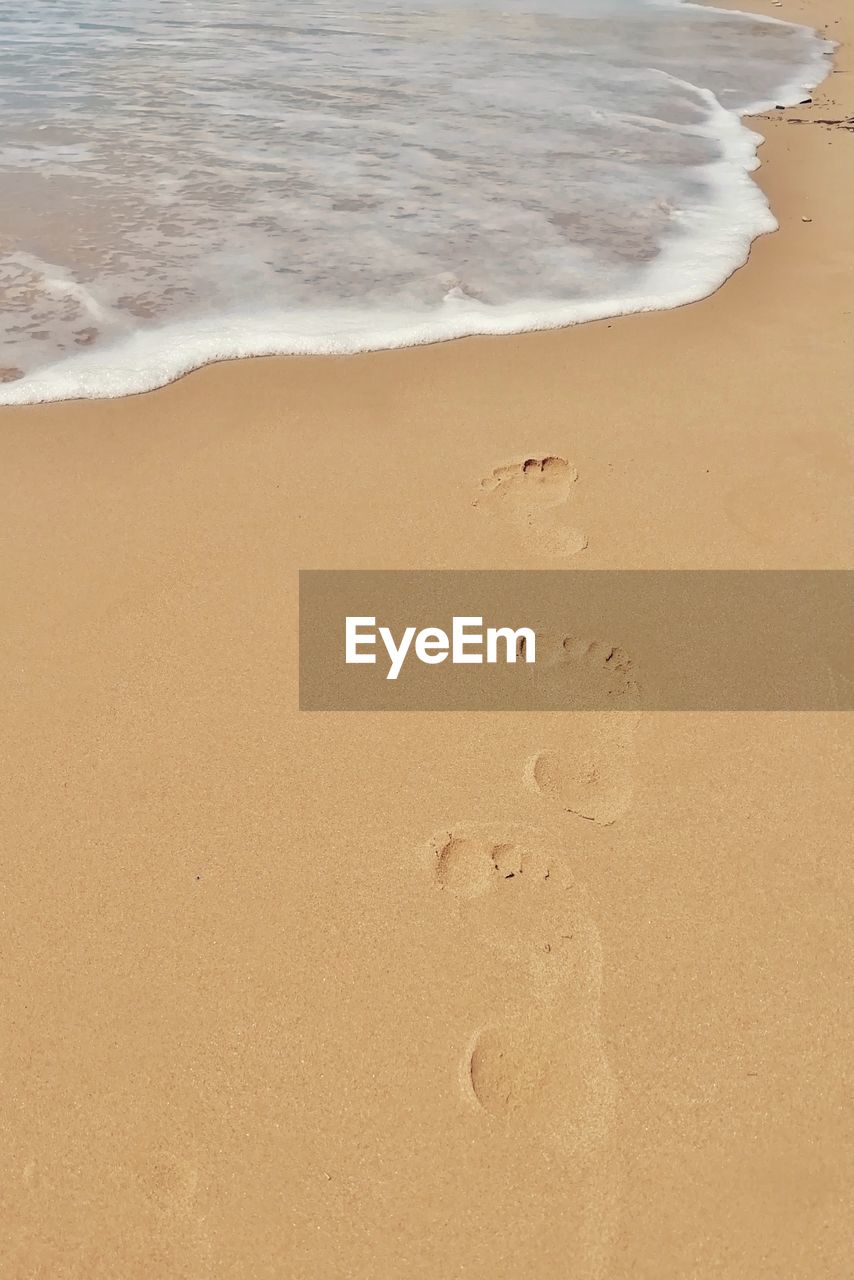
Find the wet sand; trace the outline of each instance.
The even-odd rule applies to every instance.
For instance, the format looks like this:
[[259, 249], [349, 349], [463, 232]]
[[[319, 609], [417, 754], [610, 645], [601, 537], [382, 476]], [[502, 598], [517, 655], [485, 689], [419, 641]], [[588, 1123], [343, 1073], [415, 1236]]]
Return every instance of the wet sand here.
[[[97, 1280], [317, 1277], [623, 1280], [841, 1280], [851, 1274], [852, 1070], [851, 716], [838, 714], [311, 715], [297, 711], [297, 571], [302, 568], [851, 568], [851, 130], [823, 122], [852, 116], [850, 20], [835, 0], [786, 0], [766, 12], [819, 26], [843, 45], [813, 104], [763, 118], [760, 180], [782, 225], [714, 297], [681, 310], [544, 333], [339, 359], [264, 359], [213, 366], [145, 397], [0, 411], [4, 712], [0, 729], [4, 904], [2, 1077], [6, 1086], [2, 1237], [5, 1276]], [[546, 497], [515, 463], [549, 456], [567, 461]], [[478, 503], [482, 482], [505, 465], [506, 502]], [[538, 784], [531, 763], [547, 753], [557, 772]]]

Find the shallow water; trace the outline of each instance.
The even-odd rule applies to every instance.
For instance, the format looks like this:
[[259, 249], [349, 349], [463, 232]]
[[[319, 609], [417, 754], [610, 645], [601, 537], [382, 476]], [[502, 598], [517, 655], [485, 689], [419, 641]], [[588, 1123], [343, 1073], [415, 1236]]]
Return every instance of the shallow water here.
[[213, 358], [278, 351], [331, 352], [410, 344], [469, 333], [517, 331], [678, 304], [711, 293], [746, 257], [751, 238], [776, 226], [764, 197], [750, 178], [758, 139], [739, 122], [739, 113], [798, 100], [825, 75], [829, 46], [806, 28], [684, 4], [638, 0], [490, 0], [476, 5], [279, 3], [274, 0], [36, 0], [14, 17], [0, 16], [0, 291], [0, 403], [143, 391]]

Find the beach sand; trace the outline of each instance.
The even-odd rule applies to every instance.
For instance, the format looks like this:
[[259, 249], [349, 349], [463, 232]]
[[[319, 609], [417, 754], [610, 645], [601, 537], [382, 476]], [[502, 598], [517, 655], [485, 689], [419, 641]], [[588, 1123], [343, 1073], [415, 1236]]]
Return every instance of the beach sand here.
[[[716, 295], [691, 307], [560, 331], [337, 359], [274, 358], [215, 365], [144, 397], [0, 411], [2, 638], [3, 1025], [2, 1274], [10, 1280], [333, 1280], [558, 1280], [840, 1280], [851, 1275], [854, 1169], [851, 821], [854, 780], [851, 716], [813, 713], [588, 715], [301, 714], [297, 709], [297, 576], [299, 568], [851, 568], [852, 131], [827, 123], [854, 113], [849, 17], [837, 0], [786, 0], [766, 12], [816, 25], [840, 42], [834, 74], [807, 105], [763, 118], [760, 180], [782, 225]], [[567, 461], [544, 505], [521, 471], [506, 473], [507, 501], [476, 504], [480, 483], [501, 465], [550, 455]], [[547, 750], [558, 765], [584, 754], [596, 774], [589, 804], [531, 784], [531, 760]]]

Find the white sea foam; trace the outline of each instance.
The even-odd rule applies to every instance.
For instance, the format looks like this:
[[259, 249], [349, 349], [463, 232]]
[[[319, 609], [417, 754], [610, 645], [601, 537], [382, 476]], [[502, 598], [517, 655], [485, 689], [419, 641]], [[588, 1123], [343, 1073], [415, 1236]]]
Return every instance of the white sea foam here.
[[124, 394], [153, 388], [207, 361], [250, 354], [347, 352], [427, 342], [466, 334], [514, 332], [681, 304], [709, 294], [746, 258], [752, 238], [777, 225], [753, 179], [759, 137], [741, 125], [741, 114], [800, 100], [826, 73], [829, 44], [804, 27], [667, 0], [485, 0], [465, 6], [439, 0], [351, 2], [247, 0], [35, 0], [13, 17], [0, 15], [0, 343], [0, 403]]

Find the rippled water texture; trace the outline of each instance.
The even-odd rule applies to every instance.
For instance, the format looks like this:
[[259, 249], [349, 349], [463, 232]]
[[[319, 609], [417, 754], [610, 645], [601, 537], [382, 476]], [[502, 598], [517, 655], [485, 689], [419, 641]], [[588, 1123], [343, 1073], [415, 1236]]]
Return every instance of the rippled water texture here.
[[17, 401], [145, 390], [211, 358], [271, 351], [349, 351], [473, 333], [520, 330], [675, 304], [709, 293], [744, 259], [751, 239], [775, 224], [752, 179], [757, 138], [740, 124], [738, 112], [801, 98], [826, 72], [828, 45], [805, 28], [682, 4], [592, 0], [360, 6], [273, 0], [37, 0], [0, 19], [0, 286], [3, 304], [0, 400]]

